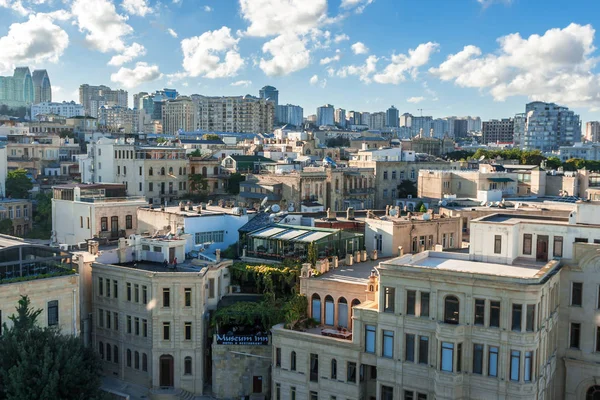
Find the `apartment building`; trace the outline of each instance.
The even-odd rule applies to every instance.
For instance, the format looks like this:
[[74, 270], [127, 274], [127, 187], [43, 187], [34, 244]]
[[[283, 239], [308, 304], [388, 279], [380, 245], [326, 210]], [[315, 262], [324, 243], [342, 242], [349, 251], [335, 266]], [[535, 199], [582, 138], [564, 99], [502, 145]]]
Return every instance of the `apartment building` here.
[[14, 134], [8, 136], [8, 141], [6, 145], [8, 167], [12, 169], [28, 169], [35, 177], [39, 174], [43, 175], [46, 167], [65, 161], [71, 161], [75, 155], [80, 154], [80, 146], [68, 138], [62, 138], [57, 134], [35, 133], [27, 134]]
[[128, 108], [128, 92], [120, 89], [114, 90], [104, 85], [94, 86], [86, 84], [82, 84], [79, 88], [79, 104], [83, 105], [86, 115], [94, 117], [98, 117], [98, 108], [102, 106], [119, 106], [124, 108]]
[[259, 133], [272, 132], [275, 118], [275, 106], [273, 102], [247, 95], [245, 96], [218, 97], [194, 96], [193, 99], [197, 104], [198, 108], [198, 128], [205, 131], [216, 132]]
[[0, 219], [10, 219], [12, 223], [11, 234], [18, 237], [22, 237], [31, 231], [33, 223], [32, 212], [32, 201], [25, 199], [18, 199], [2, 198], [0, 201]]
[[163, 132], [167, 134], [174, 134], [180, 131], [189, 132], [195, 132], [198, 128], [198, 110], [196, 105], [189, 96], [180, 96], [173, 100], [165, 101], [162, 106], [162, 122]]
[[79, 116], [84, 116], [84, 110], [83, 105], [77, 104], [73, 101], [69, 102], [63, 102], [62, 103], [54, 102], [45, 102], [33, 104], [31, 107], [31, 116], [32, 120], [37, 120], [39, 115], [52, 114], [68, 118]]
[[196, 174], [200, 174], [207, 180], [207, 190], [212, 194], [226, 194], [228, 182], [229, 173], [221, 167], [221, 162], [217, 158], [205, 157], [189, 157], [189, 165], [190, 177]]
[[484, 121], [483, 123], [482, 134], [482, 143], [484, 144], [500, 142], [508, 142], [512, 143], [514, 134], [514, 119], [510, 118], [505, 118], [507, 119]]
[[98, 126], [102, 131], [116, 133], [123, 133], [127, 134], [140, 132], [140, 119], [138, 110], [120, 106], [115, 106], [103, 105], [98, 108]]
[[514, 129], [515, 143], [519, 144], [521, 148], [529, 150], [536, 149], [543, 151], [557, 150], [561, 146], [569, 146], [581, 141], [581, 124], [580, 117], [571, 110], [565, 107], [552, 103], [546, 103], [537, 101], [526, 104], [525, 114], [517, 114], [515, 117]]

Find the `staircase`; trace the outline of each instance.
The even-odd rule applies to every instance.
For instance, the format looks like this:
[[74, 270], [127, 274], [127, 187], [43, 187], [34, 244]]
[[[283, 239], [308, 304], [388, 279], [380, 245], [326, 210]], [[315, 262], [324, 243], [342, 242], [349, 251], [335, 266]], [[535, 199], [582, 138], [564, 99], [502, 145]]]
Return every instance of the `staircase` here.
[[175, 394], [179, 400], [194, 400], [195, 398], [194, 394], [182, 389], [177, 389], [175, 393]]

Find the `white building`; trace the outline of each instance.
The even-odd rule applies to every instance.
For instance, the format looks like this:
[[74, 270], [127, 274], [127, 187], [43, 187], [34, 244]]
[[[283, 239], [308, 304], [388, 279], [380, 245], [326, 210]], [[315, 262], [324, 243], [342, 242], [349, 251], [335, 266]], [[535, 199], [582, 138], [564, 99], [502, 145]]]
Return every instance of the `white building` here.
[[594, 142], [590, 143], [576, 143], [572, 146], [559, 146], [559, 157], [562, 161], [566, 161], [573, 158], [578, 158], [586, 160], [595, 161], [600, 160], [600, 143]]
[[56, 102], [46, 102], [35, 104], [31, 106], [31, 116], [32, 120], [38, 120], [37, 116], [41, 114], [52, 114], [61, 116], [66, 118], [70, 118], [85, 115], [85, 111], [82, 105], [72, 101], [70, 102], [64, 102], [60, 103]]

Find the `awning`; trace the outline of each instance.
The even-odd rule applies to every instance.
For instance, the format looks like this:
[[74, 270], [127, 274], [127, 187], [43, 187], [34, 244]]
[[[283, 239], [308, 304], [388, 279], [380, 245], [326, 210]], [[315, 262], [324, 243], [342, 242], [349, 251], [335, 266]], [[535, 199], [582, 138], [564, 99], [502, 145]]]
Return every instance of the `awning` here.
[[272, 236], [280, 233], [286, 230], [285, 228], [270, 227], [258, 232], [251, 235], [251, 237], [260, 238], [268, 238]]
[[490, 180], [488, 181], [497, 182], [514, 182], [514, 180], [510, 178], [504, 177], [495, 178], [497, 177], [491, 177], [486, 179]]
[[297, 230], [293, 229], [285, 232], [283, 232], [272, 237], [272, 239], [283, 240], [289, 240], [305, 234], [308, 232], [304, 230]]
[[331, 235], [334, 233], [330, 232], [312, 232], [305, 236], [303, 236], [295, 240], [296, 241], [309, 243], [314, 242]]

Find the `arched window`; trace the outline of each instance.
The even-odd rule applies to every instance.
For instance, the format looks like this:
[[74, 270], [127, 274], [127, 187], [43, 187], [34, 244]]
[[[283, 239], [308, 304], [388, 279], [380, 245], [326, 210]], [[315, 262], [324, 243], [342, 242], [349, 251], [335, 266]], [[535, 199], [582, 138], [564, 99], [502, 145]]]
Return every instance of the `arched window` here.
[[104, 346], [103, 342], [99, 342], [98, 346], [100, 358], [103, 359], [104, 359]]
[[311, 304], [312, 304], [311, 309], [311, 313], [312, 317], [317, 323], [321, 323], [321, 304], [320, 297], [319, 295], [315, 293], [312, 297]]
[[174, 170], [173, 167], [169, 167], [169, 175], [173, 175], [174, 174]]
[[192, 373], [192, 358], [188, 356], [184, 358], [184, 374], [187, 375], [191, 375]]
[[292, 371], [296, 371], [296, 352], [294, 351], [291, 352], [290, 361], [290, 370]]
[[163, 176], [165, 175], [165, 168], [163, 167], [161, 167], [161, 171], [160, 175]]
[[337, 362], [335, 358], [331, 360], [331, 369], [330, 378], [333, 379], [337, 379]]
[[334, 302], [332, 297], [328, 295], [325, 299], [325, 324], [328, 325], [333, 326], [334, 324]]
[[131, 367], [132, 365], [132, 353], [130, 349], [127, 349], [126, 354], [126, 363], [127, 367]]
[[205, 178], [207, 175], [207, 167], [203, 166], [205, 167], [202, 167], [202, 174]]
[[195, 168], [193, 165], [191, 168], [191, 174], [195, 174]]
[[142, 355], [142, 370], [145, 372], [147, 372], [148, 368], [148, 362], [147, 355], [148, 354], [144, 353]]
[[444, 305], [444, 322], [451, 324], [459, 324], [459, 301], [457, 297], [452, 295], [450, 295], [445, 298]]
[[113, 348], [113, 361], [114, 363], [118, 363], [119, 361], [119, 350], [117, 345], [114, 345]]
[[596, 385], [589, 388], [586, 393], [586, 399], [584, 400], [600, 400], [600, 385]]
[[112, 359], [112, 352], [111, 345], [107, 343], [106, 346], [106, 359], [107, 361], [111, 361]]
[[140, 369], [140, 355], [138, 351], [135, 351], [134, 355], [134, 368], [136, 369]]
[[153, 176], [153, 169], [154, 168], [150, 167], [148, 172], [149, 176]]
[[352, 318], [354, 314], [354, 307], [360, 305], [361, 303], [358, 299], [354, 299], [351, 304], [351, 314]]
[[348, 305], [346, 299], [342, 297], [338, 299], [338, 326], [344, 328], [348, 328]]
[[335, 180], [335, 190], [339, 190], [339, 180], [337, 177]]
[[213, 186], [215, 190], [218, 189], [218, 181], [217, 181], [213, 183]]
[[218, 166], [215, 166], [213, 170], [213, 175], [219, 175], [219, 170]]

